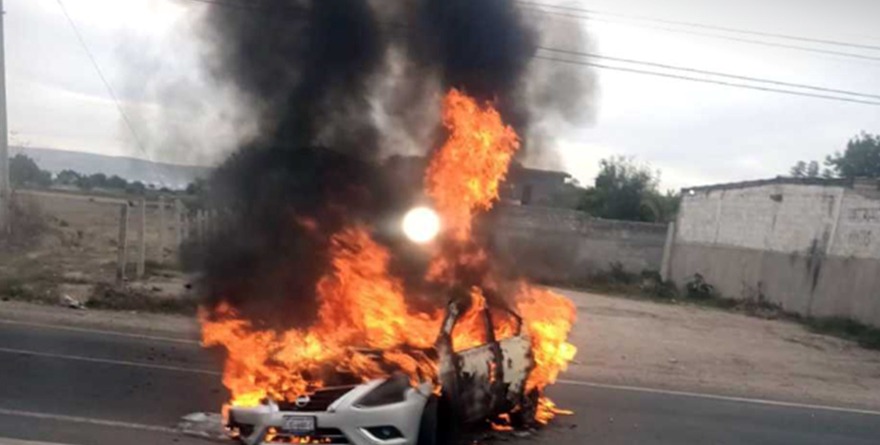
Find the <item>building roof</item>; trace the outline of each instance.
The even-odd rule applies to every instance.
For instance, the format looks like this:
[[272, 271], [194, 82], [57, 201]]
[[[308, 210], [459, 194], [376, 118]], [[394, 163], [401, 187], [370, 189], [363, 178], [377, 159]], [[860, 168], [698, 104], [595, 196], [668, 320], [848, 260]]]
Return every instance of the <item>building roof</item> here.
[[518, 179], [537, 178], [551, 178], [563, 180], [572, 176], [568, 173], [560, 171], [544, 170], [529, 168], [518, 165], [512, 165], [510, 171], [510, 176]]
[[846, 187], [851, 188], [856, 181], [877, 181], [868, 179], [862, 180], [854, 180], [850, 178], [802, 178], [778, 176], [778, 177], [768, 179], [734, 182], [682, 188], [683, 193], [718, 190], [739, 189], [778, 184], [819, 186], [838, 187]]

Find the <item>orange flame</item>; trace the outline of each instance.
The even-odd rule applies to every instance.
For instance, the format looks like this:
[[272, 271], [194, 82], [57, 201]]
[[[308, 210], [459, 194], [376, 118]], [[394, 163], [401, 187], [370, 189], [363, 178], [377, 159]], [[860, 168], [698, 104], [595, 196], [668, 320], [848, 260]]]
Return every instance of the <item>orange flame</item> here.
[[575, 356], [577, 348], [566, 340], [574, 324], [576, 316], [576, 307], [569, 299], [550, 291], [531, 287], [523, 283], [517, 296], [517, 309], [525, 321], [532, 343], [535, 364], [535, 368], [530, 375], [526, 385], [527, 391], [538, 389], [542, 391], [547, 386], [554, 383], [561, 372], [567, 369], [568, 364]]
[[451, 231], [457, 240], [463, 241], [469, 238], [474, 213], [479, 210], [488, 210], [499, 197], [499, 183], [506, 177], [509, 165], [520, 145], [518, 136], [512, 128], [504, 124], [499, 113], [489, 104], [482, 106], [474, 99], [453, 88], [444, 99], [443, 122], [449, 134], [447, 141], [434, 156], [428, 168], [426, 179], [426, 192], [433, 200], [447, 230]]
[[208, 346], [219, 345], [225, 347], [228, 353], [223, 377], [224, 384], [232, 393], [234, 406], [255, 406], [268, 395], [278, 400], [293, 400], [299, 395], [323, 386], [327, 375], [348, 373], [365, 380], [386, 375], [390, 372], [381, 365], [394, 365], [415, 378], [433, 379], [437, 365], [423, 354], [402, 354], [395, 350], [402, 348], [427, 349], [433, 346], [442, 318], [442, 313], [427, 314], [411, 312], [404, 300], [401, 283], [388, 273], [389, 252], [374, 242], [362, 226], [344, 230], [332, 238], [331, 249], [333, 270], [317, 284], [319, 302], [318, 321], [307, 329], [291, 329], [281, 332], [257, 329], [238, 315], [231, 307], [221, 304], [210, 314], [202, 310], [203, 343]]
[[493, 421], [490, 421], [490, 426], [494, 431], [503, 432], [512, 431], [513, 429], [511, 422], [510, 415], [506, 413], [502, 413], [498, 418]]
[[[329, 251], [332, 268], [315, 284], [318, 301], [317, 318], [311, 326], [277, 331], [257, 327], [226, 304], [199, 311], [204, 345], [225, 347], [227, 354], [222, 381], [232, 394], [232, 406], [256, 406], [265, 398], [289, 401], [330, 383], [341, 374], [363, 381], [400, 371], [415, 381], [437, 382], [438, 364], [432, 353], [443, 319], [442, 301], [433, 310], [419, 311], [409, 305], [402, 281], [388, 271], [392, 252], [373, 240], [368, 227], [353, 224], [332, 236]], [[452, 333], [453, 350], [461, 351], [487, 342], [483, 308], [488, 307], [494, 329], [491, 334], [498, 340], [516, 336], [517, 320], [504, 309], [488, 305], [487, 295], [511, 288], [516, 290], [502, 298], [522, 317], [523, 327], [531, 340], [535, 365], [526, 382], [527, 391], [544, 391], [574, 357], [577, 349], [566, 340], [577, 315], [575, 305], [560, 295], [522, 283], [517, 286], [499, 286], [502, 281], [491, 272], [489, 254], [472, 235], [473, 221], [478, 212], [489, 210], [498, 198], [498, 189], [519, 146], [518, 137], [490, 104], [481, 104], [454, 88], [444, 100], [443, 122], [449, 133], [447, 142], [435, 153], [426, 173], [425, 186], [444, 223], [443, 239], [455, 248], [437, 250], [424, 280], [470, 290], [471, 307], [461, 316]], [[545, 423], [562, 412], [547, 398], [540, 399], [536, 420]], [[463, 284], [455, 271], [463, 268], [480, 279]]]

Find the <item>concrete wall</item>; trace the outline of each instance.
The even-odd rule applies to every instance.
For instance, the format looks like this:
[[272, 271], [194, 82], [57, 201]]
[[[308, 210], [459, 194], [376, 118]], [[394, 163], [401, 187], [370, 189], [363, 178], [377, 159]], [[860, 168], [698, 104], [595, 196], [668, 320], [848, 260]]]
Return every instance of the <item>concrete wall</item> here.
[[645, 270], [660, 271], [668, 225], [606, 220], [592, 218], [581, 212], [563, 209], [522, 206], [506, 206], [499, 209], [493, 232], [495, 248], [514, 270], [532, 279], [553, 281], [576, 282], [588, 279], [594, 273], [608, 270], [611, 263], [620, 262], [628, 272], [639, 273]]
[[736, 298], [753, 298], [760, 294], [790, 311], [811, 316], [841, 316], [880, 326], [880, 196], [876, 187], [847, 186], [837, 183], [821, 184], [768, 183], [740, 188], [709, 188], [684, 196], [671, 255], [670, 275], [677, 283], [685, 282], [699, 272], [724, 295]]

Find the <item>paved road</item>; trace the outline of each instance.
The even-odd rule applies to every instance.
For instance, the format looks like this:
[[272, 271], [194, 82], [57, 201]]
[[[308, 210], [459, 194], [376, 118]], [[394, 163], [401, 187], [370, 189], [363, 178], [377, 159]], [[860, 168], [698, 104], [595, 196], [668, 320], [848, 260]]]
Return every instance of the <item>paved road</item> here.
[[[219, 355], [201, 350], [196, 343], [185, 339], [166, 340], [5, 322], [0, 319], [0, 437], [81, 445], [125, 443], [150, 444], [207, 444], [202, 440], [182, 436], [173, 430], [180, 416], [191, 412], [216, 410], [226, 397], [218, 378]], [[831, 410], [822, 408], [748, 401], [574, 382], [554, 386], [550, 394], [562, 406], [575, 410], [577, 414], [560, 419], [554, 426], [523, 443], [598, 444], [880, 444], [880, 413]]]

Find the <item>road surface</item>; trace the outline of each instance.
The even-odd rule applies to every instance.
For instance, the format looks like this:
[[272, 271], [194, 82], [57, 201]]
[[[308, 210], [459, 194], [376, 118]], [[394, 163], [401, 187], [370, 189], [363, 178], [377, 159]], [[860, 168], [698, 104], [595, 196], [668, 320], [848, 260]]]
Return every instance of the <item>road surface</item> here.
[[[148, 444], [208, 444], [205, 440], [181, 435], [174, 429], [181, 416], [196, 411], [216, 411], [226, 396], [219, 379], [220, 354], [202, 350], [193, 339], [148, 336], [33, 324], [3, 318], [0, 312], [0, 445], [4, 438], [76, 445], [127, 443]], [[576, 411], [574, 415], [561, 418], [554, 426], [530, 438], [512, 440], [517, 443], [591, 444], [880, 444], [880, 413], [695, 394], [679, 393], [641, 388], [618, 387], [590, 382], [563, 381], [549, 392], [559, 405]]]

